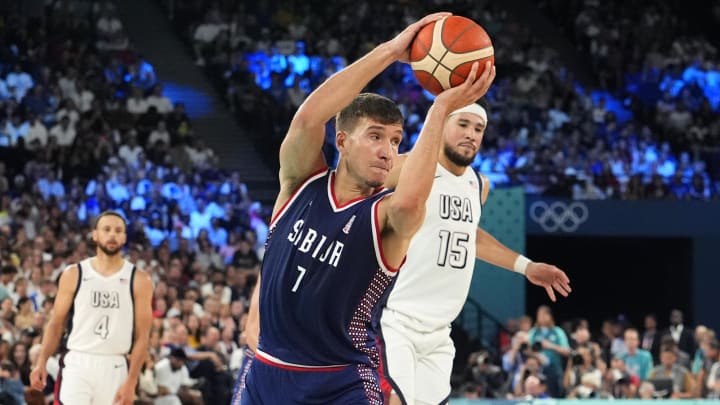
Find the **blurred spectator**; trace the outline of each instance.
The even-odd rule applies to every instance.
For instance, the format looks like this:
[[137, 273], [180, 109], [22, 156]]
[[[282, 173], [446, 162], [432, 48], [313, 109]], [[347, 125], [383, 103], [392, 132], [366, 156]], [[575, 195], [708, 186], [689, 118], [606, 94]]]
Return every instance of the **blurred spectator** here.
[[671, 397], [676, 399], [681, 398], [692, 398], [694, 394], [694, 386], [695, 382], [693, 377], [688, 369], [678, 363], [677, 353], [678, 349], [677, 345], [672, 343], [668, 343], [661, 346], [660, 359], [661, 364], [655, 367], [649, 374], [649, 379], [662, 378], [668, 378], [672, 380], [672, 392]]
[[701, 398], [716, 399], [720, 399], [720, 384], [717, 383], [720, 379], [720, 342], [714, 337], [702, 343], [703, 357], [700, 369], [696, 374], [697, 378], [697, 387], [696, 396]]
[[192, 387], [193, 383], [189, 376], [186, 366], [187, 357], [184, 351], [180, 348], [174, 348], [167, 357], [160, 360], [154, 365], [155, 384], [157, 387], [157, 396], [154, 400], [154, 405], [179, 405], [183, 404], [180, 397], [184, 396], [182, 391]]
[[650, 352], [653, 358], [653, 363], [657, 363], [659, 360], [659, 355], [660, 333], [657, 328], [657, 317], [653, 314], [647, 314], [644, 318], [644, 330], [642, 336], [641, 345], [642, 349]]
[[218, 37], [222, 30], [227, 29], [227, 26], [218, 22], [214, 13], [208, 12], [202, 22], [196, 26], [193, 34], [194, 48], [196, 63], [199, 66], [204, 66], [206, 54], [214, 50], [213, 43]]
[[642, 382], [638, 391], [638, 398], [645, 400], [651, 400], [656, 399], [655, 394], [655, 388], [653, 384], [647, 381]]
[[521, 399], [529, 400], [550, 398], [547, 392], [547, 384], [545, 378], [541, 375], [537, 376], [535, 375], [531, 375], [526, 378], [524, 384], [524, 395]]
[[[678, 309], [673, 309], [670, 314], [669, 321], [670, 325], [668, 327], [663, 333], [661, 339], [669, 335], [677, 345], [678, 349], [683, 352], [683, 358], [687, 358], [695, 353], [695, 339], [692, 330], [687, 328], [684, 324], [684, 317], [683, 312]], [[689, 367], [691, 363], [683, 361], [683, 364]]]
[[153, 89], [152, 92], [146, 99], [148, 106], [154, 106], [160, 114], [165, 115], [171, 112], [173, 109], [172, 101], [167, 97], [163, 93], [163, 86], [160, 84], [156, 84]]
[[639, 338], [637, 329], [633, 328], [629, 328], [624, 331], [625, 351], [617, 356], [623, 359], [627, 371], [630, 375], [639, 377], [640, 380], [646, 380], [650, 371], [653, 367], [653, 362], [651, 354], [647, 351], [639, 347]]
[[487, 351], [479, 351], [471, 354], [469, 361], [470, 369], [469, 371], [470, 379], [476, 386], [478, 395], [483, 398], [504, 398], [505, 383], [508, 379], [501, 368], [494, 364]]
[[544, 379], [547, 379], [542, 372], [543, 367], [548, 364], [543, 362], [545, 361], [545, 357], [541, 355], [529, 355], [525, 360], [525, 362], [515, 374], [511, 376], [511, 386], [514, 397], [522, 397], [525, 392], [525, 383], [528, 377], [533, 376], [540, 376]]
[[547, 378], [547, 388], [548, 392], [551, 396], [556, 397], [563, 395], [562, 378], [563, 380], [564, 363], [562, 359], [570, 354], [568, 338], [566, 334], [560, 327], [556, 326], [550, 307], [546, 306], [540, 306], [537, 311], [536, 323], [529, 333], [529, 340], [530, 344], [539, 344], [543, 354], [549, 361], [548, 366], [543, 368], [544, 373]]
[[579, 380], [579, 384], [575, 386], [568, 392], [567, 397], [569, 399], [577, 399], [575, 398], [584, 399], [588, 398], [605, 399], [613, 399], [612, 395], [602, 390], [602, 380], [601, 373], [597, 370], [594, 371], [582, 373]]
[[25, 389], [22, 382], [20, 381], [17, 368], [13, 363], [6, 360], [3, 360], [0, 364], [0, 403], [7, 405], [25, 405]]
[[[563, 379], [563, 385], [569, 397], [573, 390], [582, 385], [594, 390], [601, 389], [602, 371], [596, 367], [596, 361], [590, 349], [586, 347], [581, 347], [571, 352]], [[596, 385], [593, 389], [582, 381], [586, 378], [591, 378], [593, 382], [597, 381]], [[580, 392], [575, 394], [581, 396], [588, 397], [589, 394], [582, 391], [585, 389], [580, 389]]]

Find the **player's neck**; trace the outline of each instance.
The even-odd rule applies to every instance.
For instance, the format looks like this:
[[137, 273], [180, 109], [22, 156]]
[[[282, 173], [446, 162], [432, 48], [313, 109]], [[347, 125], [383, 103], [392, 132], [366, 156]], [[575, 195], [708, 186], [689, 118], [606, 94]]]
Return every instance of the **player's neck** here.
[[370, 187], [360, 182], [348, 173], [347, 169], [339, 165], [332, 185], [335, 202], [339, 205], [343, 205], [352, 200], [359, 198], [365, 198], [374, 194], [379, 189]]
[[96, 255], [92, 260], [92, 264], [94, 269], [101, 274], [105, 275], [109, 275], [113, 274], [117, 272], [121, 269], [124, 264], [124, 260], [121, 254], [117, 254], [110, 256], [99, 250]]
[[445, 154], [441, 154], [438, 160], [441, 166], [451, 173], [456, 176], [460, 176], [464, 174], [468, 166], [461, 166], [456, 164], [449, 160]]

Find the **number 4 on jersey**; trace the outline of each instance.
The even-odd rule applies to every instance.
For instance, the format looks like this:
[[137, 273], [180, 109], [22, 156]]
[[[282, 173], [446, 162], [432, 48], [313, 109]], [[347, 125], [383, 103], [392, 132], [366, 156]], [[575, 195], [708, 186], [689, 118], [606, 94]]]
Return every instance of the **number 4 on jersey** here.
[[109, 316], [106, 315], [101, 318], [94, 328], [94, 333], [98, 335], [103, 339], [106, 339], [109, 333]]

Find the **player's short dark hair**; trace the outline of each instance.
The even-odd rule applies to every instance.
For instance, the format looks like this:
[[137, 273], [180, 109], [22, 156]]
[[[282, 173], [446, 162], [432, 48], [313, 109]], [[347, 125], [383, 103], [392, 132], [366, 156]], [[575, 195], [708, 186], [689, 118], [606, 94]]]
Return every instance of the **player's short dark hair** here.
[[398, 124], [402, 125], [404, 121], [402, 114], [396, 103], [386, 97], [372, 93], [361, 93], [347, 106], [340, 111], [336, 116], [335, 122], [337, 131], [352, 132], [361, 118], [369, 118], [380, 123], [385, 125]]
[[103, 217], [112, 216], [114, 216], [121, 219], [124, 225], [126, 230], [127, 230], [127, 222], [124, 217], [117, 212], [111, 210], [107, 210], [103, 212], [95, 219], [94, 229], [97, 229], [97, 227], [100, 221]]

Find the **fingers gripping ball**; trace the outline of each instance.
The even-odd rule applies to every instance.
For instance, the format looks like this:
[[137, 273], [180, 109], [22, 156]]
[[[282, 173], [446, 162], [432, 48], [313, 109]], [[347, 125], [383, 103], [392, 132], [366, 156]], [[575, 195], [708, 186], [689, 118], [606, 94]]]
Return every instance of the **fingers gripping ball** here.
[[482, 75], [487, 59], [494, 65], [494, 52], [490, 37], [483, 28], [472, 20], [461, 16], [449, 16], [427, 25], [419, 32], [411, 44], [410, 57], [410, 64], [420, 85], [435, 96], [444, 90], [462, 84], [471, 70], [472, 65], [476, 60], [480, 63], [477, 75]]

